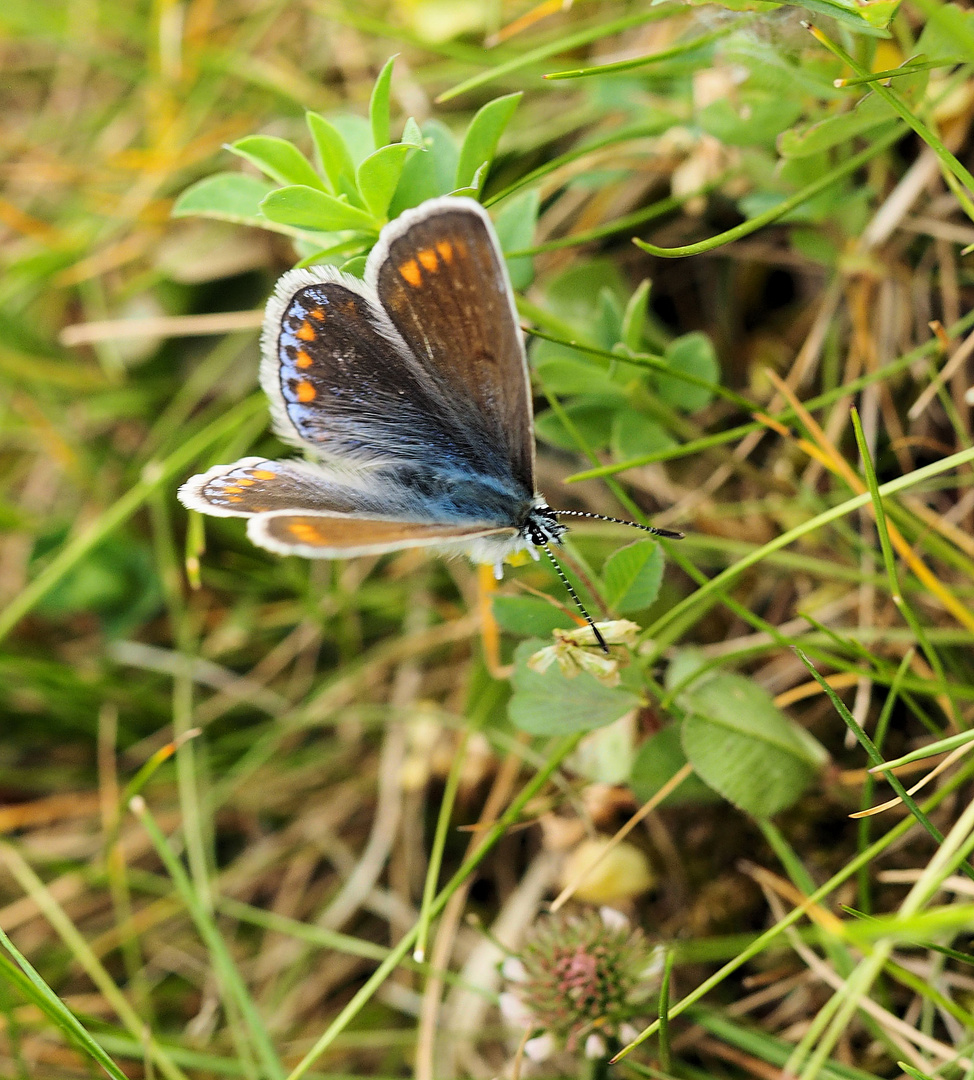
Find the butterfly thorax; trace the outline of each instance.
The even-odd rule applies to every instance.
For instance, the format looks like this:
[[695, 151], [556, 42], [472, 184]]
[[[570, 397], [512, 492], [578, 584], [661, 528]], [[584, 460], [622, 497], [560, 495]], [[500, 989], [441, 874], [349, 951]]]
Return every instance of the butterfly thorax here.
[[492, 475], [486, 471], [478, 471], [472, 466], [460, 466], [448, 461], [442, 461], [435, 466], [406, 462], [385, 471], [386, 503], [388, 508], [390, 488], [394, 487], [401, 504], [396, 510], [397, 515], [420, 520], [483, 522], [499, 527], [513, 527], [523, 532], [536, 512], [540, 497], [534, 495], [510, 475]]

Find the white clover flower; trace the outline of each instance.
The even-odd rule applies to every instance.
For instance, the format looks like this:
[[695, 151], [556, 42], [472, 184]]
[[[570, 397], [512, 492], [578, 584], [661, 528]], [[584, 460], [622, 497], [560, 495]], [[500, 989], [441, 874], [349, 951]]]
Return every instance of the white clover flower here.
[[521, 960], [514, 956], [510, 956], [505, 959], [501, 966], [501, 973], [504, 979], [510, 982], [524, 982], [527, 978], [527, 973]]
[[652, 952], [649, 961], [643, 970], [642, 977], [648, 980], [658, 979], [662, 974], [665, 965], [666, 951], [663, 946], [656, 946]]
[[629, 920], [625, 914], [607, 905], [604, 905], [599, 908], [599, 914], [603, 922], [608, 928], [619, 931], [628, 930], [630, 926]]
[[535, 1026], [535, 1017], [531, 1011], [515, 993], [503, 992], [499, 996], [499, 1007], [502, 1015], [512, 1027], [530, 1029]]
[[628, 1045], [635, 1041], [640, 1036], [640, 1029], [633, 1024], [627, 1021], [620, 1025], [619, 1032], [619, 1038], [624, 1044]]
[[[630, 620], [621, 619], [601, 622], [595, 624], [608, 645], [634, 645], [641, 628], [635, 623]], [[591, 626], [586, 625], [570, 631], [555, 629], [552, 634], [557, 640], [577, 645], [593, 645], [598, 644]]]
[[608, 1049], [605, 1040], [600, 1034], [592, 1033], [586, 1038], [584, 1051], [586, 1059], [597, 1060], [605, 1058], [608, 1053]]
[[556, 1040], [551, 1033], [546, 1032], [541, 1035], [528, 1040], [525, 1044], [524, 1051], [527, 1057], [536, 1062], [541, 1062], [550, 1058], [557, 1048]]
[[[598, 644], [591, 626], [584, 626], [570, 631], [555, 629], [553, 633], [556, 644], [540, 649], [527, 660], [528, 668], [542, 674], [555, 663], [566, 678], [573, 678], [583, 671], [587, 671], [606, 686], [617, 686], [620, 680], [618, 659], [592, 650], [591, 646]], [[612, 620], [596, 624], [607, 645], [620, 645], [633, 646], [641, 627], [628, 620]]]

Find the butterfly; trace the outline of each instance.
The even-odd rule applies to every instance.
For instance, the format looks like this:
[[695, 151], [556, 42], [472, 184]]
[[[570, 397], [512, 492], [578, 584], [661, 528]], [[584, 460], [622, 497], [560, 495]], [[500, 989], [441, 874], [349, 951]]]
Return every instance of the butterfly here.
[[[558, 518], [603, 516], [551, 509], [536, 489], [532, 399], [525, 350], [505, 261], [490, 218], [480, 204], [468, 198], [443, 196], [426, 201], [384, 226], [367, 260], [363, 280], [324, 265], [289, 271], [280, 279], [266, 309], [261, 339], [260, 382], [269, 400], [276, 434], [305, 452], [307, 460], [248, 457], [190, 478], [177, 493], [184, 507], [211, 515], [245, 517], [250, 541], [274, 552], [314, 558], [345, 558], [419, 547], [468, 555], [474, 562], [493, 564], [499, 578], [504, 562], [521, 552], [546, 551], [605, 650], [604, 642], [551, 553], [567, 531]], [[680, 533], [636, 525], [656, 535], [679, 539]]]

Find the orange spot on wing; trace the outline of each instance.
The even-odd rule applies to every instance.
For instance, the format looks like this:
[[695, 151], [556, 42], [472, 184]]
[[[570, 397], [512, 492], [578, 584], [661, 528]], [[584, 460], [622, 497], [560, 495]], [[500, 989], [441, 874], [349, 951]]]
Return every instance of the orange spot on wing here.
[[431, 249], [424, 249], [419, 251], [417, 257], [423, 268], [432, 273], [437, 271], [439, 267], [438, 257], [435, 250]]
[[422, 282], [422, 273], [416, 260], [410, 260], [400, 265], [399, 272], [404, 280], [413, 287], [419, 287]]
[[308, 321], [304, 321], [299, 329], [296, 333], [296, 337], [304, 341], [309, 342], [314, 340], [316, 336], [316, 332], [313, 326]]
[[230, 495], [239, 494], [242, 490], [239, 486], [235, 485], [230, 485], [222, 488], [222, 495]]
[[235, 482], [238, 487], [246, 487], [251, 486], [256, 482], [252, 479], [245, 478], [241, 478], [235, 481]]
[[250, 471], [250, 476], [257, 480], [271, 480], [275, 479], [277, 474], [273, 471], [264, 469], [255, 469]]
[[242, 501], [242, 497], [239, 495], [230, 495], [225, 497], [227, 502], [238, 503]]
[[444, 263], [449, 264], [452, 262], [454, 255], [454, 247], [449, 241], [443, 240], [436, 243], [436, 250]]
[[310, 310], [309, 317], [319, 321], [324, 321], [326, 317], [324, 310], [321, 307]]
[[316, 391], [313, 385], [307, 381], [301, 381], [296, 384], [295, 391], [296, 395], [299, 402], [306, 403], [312, 401], [316, 396]]
[[310, 367], [313, 362], [312, 357], [304, 350], [300, 350], [296, 353], [295, 361], [296, 367], [304, 369]]
[[296, 538], [307, 543], [313, 543], [321, 539], [321, 534], [316, 526], [306, 521], [294, 521], [289, 524], [289, 529]]

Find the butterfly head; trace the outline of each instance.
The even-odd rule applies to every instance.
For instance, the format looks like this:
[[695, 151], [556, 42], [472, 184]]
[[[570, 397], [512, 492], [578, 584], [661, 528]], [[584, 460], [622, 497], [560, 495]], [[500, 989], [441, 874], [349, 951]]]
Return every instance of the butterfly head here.
[[567, 527], [559, 523], [555, 512], [546, 504], [542, 498], [538, 497], [534, 501], [521, 528], [521, 535], [535, 547], [542, 547], [551, 543], [561, 544], [562, 539], [567, 531]]

